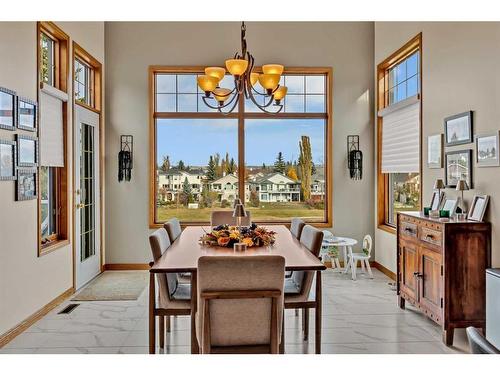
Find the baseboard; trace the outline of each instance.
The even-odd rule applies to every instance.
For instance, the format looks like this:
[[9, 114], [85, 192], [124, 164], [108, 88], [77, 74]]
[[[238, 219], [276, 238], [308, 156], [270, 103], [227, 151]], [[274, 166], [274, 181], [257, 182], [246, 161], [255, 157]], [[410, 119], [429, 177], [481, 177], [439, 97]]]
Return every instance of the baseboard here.
[[74, 288], [70, 288], [64, 292], [39, 310], [8, 331], [0, 336], [0, 348], [2, 347], [12, 340], [31, 326], [59, 305], [66, 299], [74, 293]]
[[373, 267], [376, 268], [390, 278], [395, 281], [396, 281], [396, 274], [385, 267], [379, 263], [375, 261], [370, 263], [371, 265], [373, 262]]
[[130, 270], [149, 270], [150, 266], [146, 263], [115, 263], [113, 264], [105, 264], [104, 266], [104, 270], [107, 271]]

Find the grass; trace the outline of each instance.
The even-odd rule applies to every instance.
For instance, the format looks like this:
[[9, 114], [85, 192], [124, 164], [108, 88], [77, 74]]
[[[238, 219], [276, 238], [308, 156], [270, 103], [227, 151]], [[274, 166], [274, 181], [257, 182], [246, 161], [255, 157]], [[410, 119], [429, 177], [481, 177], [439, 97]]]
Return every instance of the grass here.
[[[257, 221], [269, 221], [289, 219], [293, 217], [299, 217], [310, 220], [322, 221], [324, 216], [324, 210], [320, 209], [311, 208], [302, 203], [291, 202], [289, 203], [268, 203], [262, 204], [258, 207], [245, 206], [251, 212], [252, 220]], [[173, 217], [177, 217], [181, 221], [210, 221], [210, 212], [216, 208], [189, 209], [185, 207], [176, 208], [173, 206], [171, 207], [157, 207], [157, 222], [163, 222]]]

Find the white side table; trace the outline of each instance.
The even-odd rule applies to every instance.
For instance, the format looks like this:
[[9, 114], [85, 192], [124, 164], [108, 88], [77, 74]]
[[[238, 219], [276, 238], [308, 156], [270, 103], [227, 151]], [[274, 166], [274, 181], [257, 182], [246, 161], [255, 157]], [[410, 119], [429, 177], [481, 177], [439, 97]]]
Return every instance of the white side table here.
[[342, 252], [344, 264], [343, 272], [347, 274], [348, 266], [348, 260], [347, 253], [349, 250], [349, 254], [352, 254], [352, 246], [357, 245], [357, 240], [351, 238], [345, 237], [335, 237], [331, 238], [328, 238], [323, 241], [321, 255], [328, 255], [328, 248], [335, 246], [340, 249], [342, 249]]

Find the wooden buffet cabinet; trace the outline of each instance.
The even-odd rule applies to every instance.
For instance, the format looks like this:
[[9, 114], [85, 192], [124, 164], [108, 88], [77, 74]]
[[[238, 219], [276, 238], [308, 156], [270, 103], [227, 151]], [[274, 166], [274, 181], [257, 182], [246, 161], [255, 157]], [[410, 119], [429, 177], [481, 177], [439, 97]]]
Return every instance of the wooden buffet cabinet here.
[[436, 219], [424, 216], [421, 212], [400, 212], [397, 218], [397, 290], [400, 309], [404, 309], [406, 300], [443, 327], [443, 340], [446, 345], [452, 345], [454, 329], [473, 326], [485, 329], [485, 270], [491, 265], [491, 224], [486, 222], [464, 221], [456, 221], [452, 219]]

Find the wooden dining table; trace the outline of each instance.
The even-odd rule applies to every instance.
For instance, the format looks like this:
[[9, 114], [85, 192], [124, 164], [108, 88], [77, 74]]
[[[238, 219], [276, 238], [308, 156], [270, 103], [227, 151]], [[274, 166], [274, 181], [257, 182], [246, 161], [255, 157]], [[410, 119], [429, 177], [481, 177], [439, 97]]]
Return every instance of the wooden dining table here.
[[196, 335], [195, 319], [197, 308], [197, 271], [198, 259], [202, 256], [219, 255], [245, 256], [264, 255], [282, 255], [285, 259], [285, 271], [316, 271], [315, 295], [311, 303], [315, 310], [315, 352], [320, 355], [321, 349], [322, 290], [321, 281], [321, 271], [326, 269], [323, 263], [293, 236], [289, 230], [283, 225], [270, 225], [265, 228], [276, 232], [274, 245], [249, 248], [245, 251], [235, 251], [231, 248], [227, 248], [202, 244], [199, 239], [206, 231], [210, 231], [210, 227], [194, 226], [187, 227], [176, 240], [150, 268], [149, 323], [149, 338], [150, 353], [154, 354], [156, 345], [155, 340], [155, 312], [156, 306], [155, 273], [191, 273], [191, 353], [196, 354], [200, 352]]

